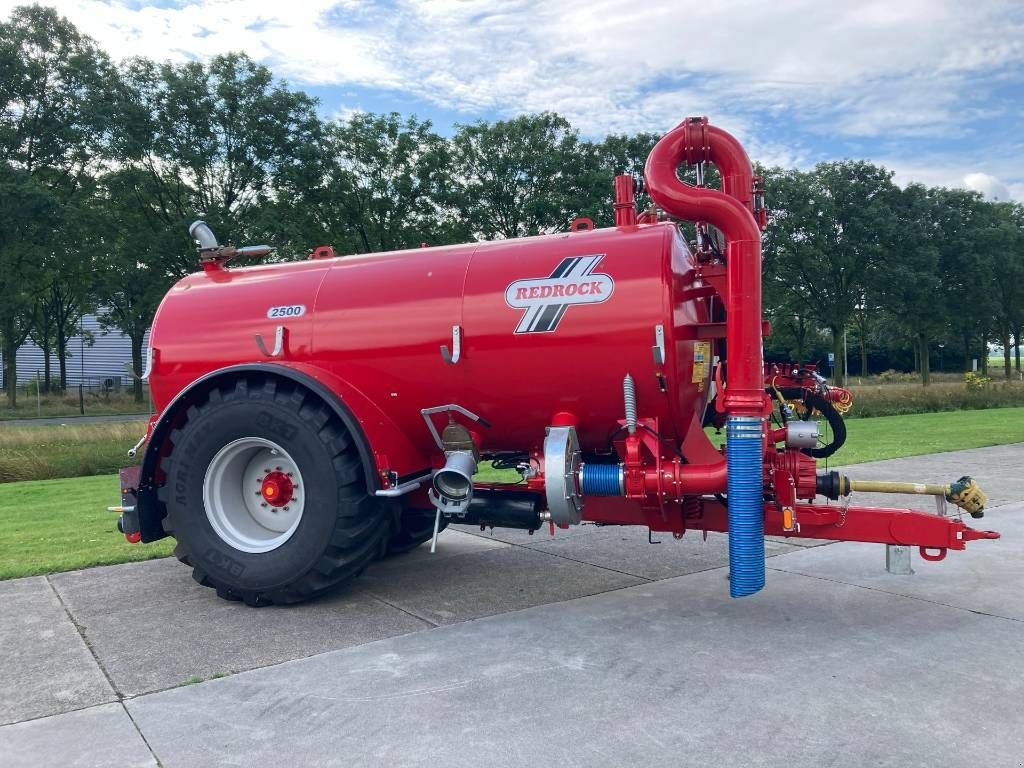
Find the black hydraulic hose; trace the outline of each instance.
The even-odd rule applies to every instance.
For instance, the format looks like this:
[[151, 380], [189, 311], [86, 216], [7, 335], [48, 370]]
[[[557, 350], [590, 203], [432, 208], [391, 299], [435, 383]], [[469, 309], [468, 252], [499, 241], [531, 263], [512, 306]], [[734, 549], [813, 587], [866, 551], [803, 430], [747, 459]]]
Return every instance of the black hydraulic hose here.
[[814, 392], [805, 394], [803, 402], [808, 409], [804, 417], [808, 418], [815, 409], [824, 416], [832, 431], [833, 435], [832, 441], [826, 445], [813, 448], [802, 449], [802, 452], [815, 458], [828, 458], [838, 451], [846, 441], [847, 434], [844, 419], [831, 402], [819, 394]]

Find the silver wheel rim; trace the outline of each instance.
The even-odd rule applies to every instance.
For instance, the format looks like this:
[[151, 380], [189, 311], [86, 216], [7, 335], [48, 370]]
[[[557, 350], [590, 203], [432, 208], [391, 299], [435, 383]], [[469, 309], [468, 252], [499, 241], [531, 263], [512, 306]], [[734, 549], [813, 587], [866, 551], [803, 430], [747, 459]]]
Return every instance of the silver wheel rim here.
[[[293, 535], [301, 520], [304, 506], [305, 487], [296, 463], [282, 447], [266, 438], [244, 437], [227, 444], [213, 457], [206, 471], [203, 488], [203, 500], [207, 517], [215, 533], [232, 548], [249, 553], [264, 553], [280, 547]], [[262, 489], [265, 478], [276, 471], [285, 474], [293, 485], [292, 498], [282, 506], [275, 506], [264, 499]]]

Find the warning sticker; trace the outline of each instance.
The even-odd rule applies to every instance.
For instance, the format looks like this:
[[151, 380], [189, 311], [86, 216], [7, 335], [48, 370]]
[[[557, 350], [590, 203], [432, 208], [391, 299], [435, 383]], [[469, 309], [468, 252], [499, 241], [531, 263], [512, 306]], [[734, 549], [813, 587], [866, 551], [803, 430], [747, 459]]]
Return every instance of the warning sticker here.
[[699, 392], [703, 392], [707, 378], [709, 367], [711, 360], [711, 345], [710, 341], [699, 341], [694, 343], [693, 358], [693, 366], [691, 382], [697, 384]]

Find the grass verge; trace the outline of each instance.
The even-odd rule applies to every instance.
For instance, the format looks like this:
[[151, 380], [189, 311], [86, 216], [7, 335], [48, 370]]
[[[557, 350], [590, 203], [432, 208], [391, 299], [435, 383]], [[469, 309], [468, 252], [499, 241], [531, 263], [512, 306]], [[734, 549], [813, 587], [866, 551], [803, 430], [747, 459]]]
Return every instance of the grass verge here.
[[[147, 545], [128, 545], [116, 530], [116, 516], [104, 508], [119, 501], [117, 476], [106, 476], [10, 483], [0, 487], [0, 579], [26, 576], [159, 557], [169, 554], [174, 544], [169, 540]], [[848, 442], [831, 462], [837, 465], [1024, 441], [1024, 408], [1006, 408], [996, 410], [935, 413], [854, 420], [848, 423]], [[516, 479], [515, 472], [497, 472], [485, 466], [479, 479], [499, 480]], [[908, 479], [946, 481], [941, 476]], [[724, 440], [724, 435], [711, 435], [716, 445]]]
[[[5, 398], [0, 399], [0, 420], [66, 417], [76, 417], [81, 415], [80, 403], [77, 389], [70, 389], [64, 393], [55, 393], [43, 395], [37, 402], [35, 391], [23, 392], [19, 387], [18, 404], [14, 409], [10, 407]], [[105, 393], [94, 390], [86, 390], [83, 399], [85, 414], [89, 416], [134, 414], [151, 412], [148, 397], [139, 403], [131, 394], [121, 393]]]
[[0, 579], [4, 579], [77, 569], [92, 566], [150, 559], [169, 555], [173, 547], [173, 540], [168, 539], [149, 545], [129, 545], [115, 527], [117, 515], [106, 511], [106, 506], [120, 503], [119, 485], [116, 476], [106, 476], [12, 483], [2, 486], [0, 493]]
[[133, 464], [136, 460], [128, 458], [127, 451], [145, 433], [146, 421], [127, 422], [89, 423], [42, 426], [12, 426], [0, 424], [0, 483], [70, 477], [79, 477], [116, 472], [119, 468]]
[[851, 385], [849, 388], [854, 397], [854, 405], [848, 416], [850, 420], [888, 416], [938, 412], [1024, 407], [1024, 382], [1016, 380], [993, 380], [974, 390], [969, 390], [961, 377], [959, 381], [934, 381], [928, 388], [916, 383], [895, 383], [867, 385]]

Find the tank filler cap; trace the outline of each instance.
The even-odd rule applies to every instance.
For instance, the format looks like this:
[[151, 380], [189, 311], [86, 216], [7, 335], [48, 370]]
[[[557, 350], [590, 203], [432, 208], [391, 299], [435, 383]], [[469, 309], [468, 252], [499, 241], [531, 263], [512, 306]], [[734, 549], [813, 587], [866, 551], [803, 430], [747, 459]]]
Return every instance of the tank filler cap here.
[[204, 269], [217, 269], [222, 268], [224, 263], [233, 258], [246, 257], [257, 257], [267, 255], [274, 249], [266, 245], [258, 245], [237, 247], [230, 245], [219, 245], [215, 235], [207, 224], [201, 220], [197, 220], [190, 225], [189, 230], [190, 236], [197, 242], [200, 259], [200, 263]]

